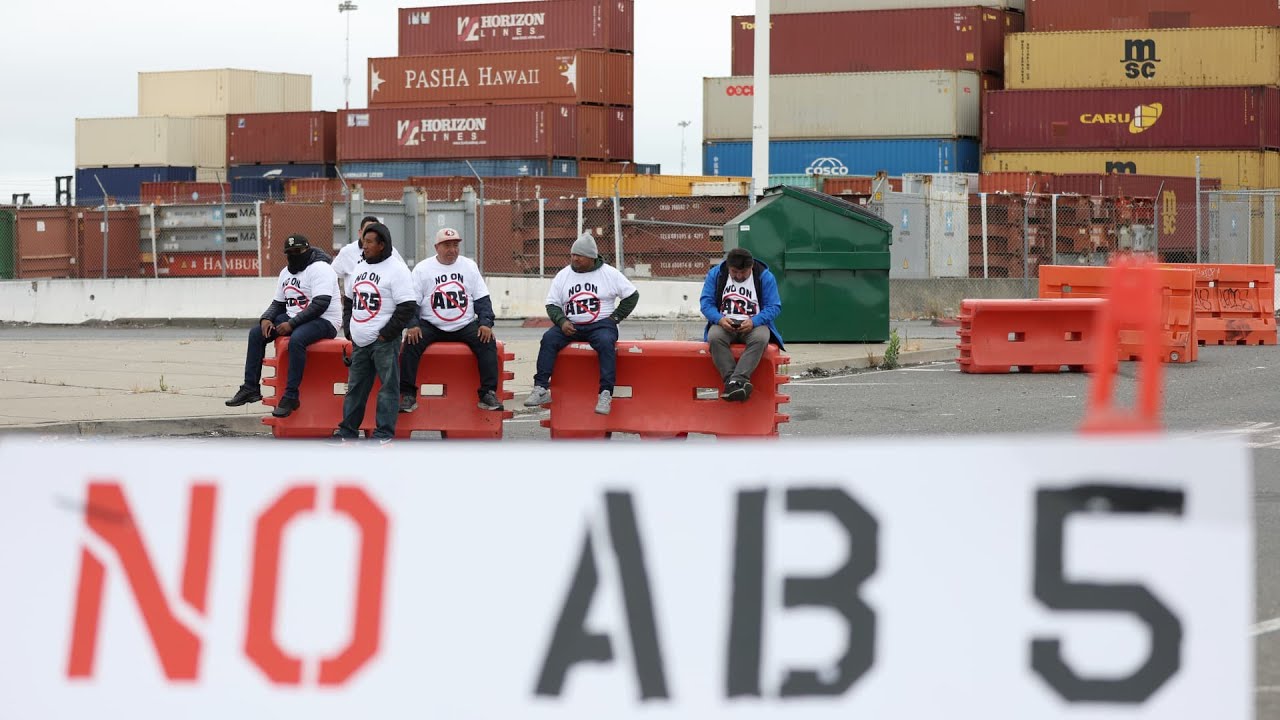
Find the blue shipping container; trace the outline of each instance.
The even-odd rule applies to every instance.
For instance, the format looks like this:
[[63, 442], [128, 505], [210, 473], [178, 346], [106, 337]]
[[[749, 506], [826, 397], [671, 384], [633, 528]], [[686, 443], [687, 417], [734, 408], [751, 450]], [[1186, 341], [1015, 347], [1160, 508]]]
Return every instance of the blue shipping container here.
[[233, 182], [240, 179], [262, 179], [269, 174], [274, 178], [286, 179], [293, 178], [331, 178], [336, 177], [335, 166], [320, 164], [255, 164], [251, 165], [239, 165], [230, 167], [227, 174], [229, 180]]
[[276, 178], [244, 177], [246, 178], [233, 178], [230, 182], [232, 196], [227, 200], [235, 202], [251, 202], [259, 200], [267, 201], [272, 200], [281, 200], [285, 198], [284, 184], [286, 179], [284, 177]]
[[196, 176], [196, 167], [173, 167], [84, 168], [77, 169], [75, 175], [75, 201], [77, 205], [99, 205], [103, 203], [103, 194], [98, 182], [116, 202], [130, 204], [139, 202], [141, 184], [145, 182], [171, 182], [194, 181]]
[[[883, 170], [893, 177], [906, 173], [975, 173], [979, 171], [979, 142], [971, 139], [900, 139], [864, 140], [818, 140], [774, 141], [770, 143], [769, 170], [771, 174], [802, 174], [827, 176], [870, 175]], [[750, 176], [752, 172], [752, 150], [750, 141], [706, 142], [703, 149], [703, 173], [707, 175], [734, 176]]]
[[[343, 176], [349, 178], [390, 179], [405, 179], [415, 176], [471, 176], [473, 170], [463, 161], [433, 161], [401, 162], [355, 162], [342, 164], [340, 169]], [[483, 177], [528, 176], [541, 176], [576, 177], [578, 172], [576, 160], [560, 159], [549, 160], [544, 159], [480, 159], [470, 161], [475, 172]]]

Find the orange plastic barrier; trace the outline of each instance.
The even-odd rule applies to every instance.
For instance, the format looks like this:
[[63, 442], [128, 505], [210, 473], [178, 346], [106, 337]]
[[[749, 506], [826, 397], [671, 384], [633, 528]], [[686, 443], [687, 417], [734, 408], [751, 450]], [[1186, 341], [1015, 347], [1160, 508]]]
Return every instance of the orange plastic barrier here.
[[[575, 343], [560, 351], [551, 381], [550, 417], [541, 421], [554, 439], [595, 439], [609, 437], [613, 432], [634, 433], [647, 438], [685, 437], [690, 433], [729, 437], [752, 437], [777, 436], [779, 424], [789, 422], [789, 416], [779, 413], [779, 406], [790, 400], [777, 389], [791, 379], [778, 370], [790, 360], [771, 343], [752, 376], [753, 393], [746, 402], [728, 402], [718, 398], [724, 384], [712, 362], [707, 343], [675, 341], [623, 341], [617, 343], [617, 373], [611, 415], [594, 414], [598, 392], [599, 366], [597, 354], [586, 343]], [[741, 355], [744, 346], [734, 345], [735, 358]], [[714, 389], [714, 393], [699, 394], [698, 389]]]
[[[473, 353], [464, 343], [439, 342], [430, 346], [422, 356], [416, 384], [443, 386], [442, 394], [433, 396], [419, 391], [419, 407], [411, 413], [401, 413], [397, 419], [396, 438], [409, 438], [413, 431], [439, 431], [444, 438], [475, 438], [500, 439], [503, 434], [503, 420], [513, 417], [512, 411], [486, 411], [478, 408], [476, 390], [479, 385], [479, 373]], [[272, 427], [273, 436], [280, 438], [328, 438], [341, 422], [344, 395], [334, 387], [347, 383], [348, 369], [343, 360], [343, 351], [350, 353], [351, 343], [343, 339], [318, 341], [308, 348], [307, 365], [299, 391], [301, 406], [286, 418], [264, 417], [263, 423]], [[275, 340], [275, 357], [264, 359], [264, 367], [274, 367], [276, 376], [262, 380], [264, 386], [275, 388], [275, 396], [264, 398], [263, 404], [274, 407], [283, 393], [288, 369], [287, 337]], [[504, 401], [513, 398], [512, 392], [504, 389], [506, 381], [513, 379], [513, 373], [505, 370], [505, 362], [515, 359], [498, 341], [499, 399]], [[381, 384], [376, 379], [361, 426], [368, 436], [375, 426], [376, 394]]]
[[1196, 337], [1199, 345], [1277, 345], [1277, 326], [1275, 318], [1275, 265], [1217, 264], [1179, 264], [1165, 266], [1191, 269], [1195, 274], [1194, 309], [1196, 316]]
[[[1107, 295], [1107, 307], [1100, 316], [1099, 341], [1096, 346], [1098, 371], [1093, 374], [1085, 417], [1080, 428], [1083, 433], [1108, 433], [1159, 432], [1161, 428], [1160, 414], [1162, 387], [1163, 358], [1161, 317], [1164, 313], [1161, 285], [1164, 281], [1163, 274], [1151, 263], [1124, 258], [1116, 262]], [[1136, 400], [1133, 410], [1119, 410], [1114, 405], [1114, 387], [1115, 367], [1108, 361], [1116, 357], [1122, 332], [1138, 332], [1141, 338]]]
[[[1160, 316], [1162, 362], [1189, 363], [1198, 359], [1198, 345], [1196, 339], [1196, 314], [1193, 308], [1194, 274], [1190, 269], [1167, 267], [1154, 267], [1162, 297], [1162, 306]], [[1105, 298], [1109, 296], [1114, 268], [1089, 266], [1054, 266], [1046, 265], [1039, 268], [1039, 298]], [[1121, 360], [1136, 360], [1140, 356], [1143, 339], [1136, 331], [1121, 329], [1117, 354]]]
[[1074, 372], [1094, 369], [1100, 315], [1105, 309], [1106, 301], [1100, 299], [1022, 300], [962, 300], [958, 334], [960, 338], [958, 363], [962, 372], [979, 374], [1019, 372], [1059, 372], [1063, 366]]

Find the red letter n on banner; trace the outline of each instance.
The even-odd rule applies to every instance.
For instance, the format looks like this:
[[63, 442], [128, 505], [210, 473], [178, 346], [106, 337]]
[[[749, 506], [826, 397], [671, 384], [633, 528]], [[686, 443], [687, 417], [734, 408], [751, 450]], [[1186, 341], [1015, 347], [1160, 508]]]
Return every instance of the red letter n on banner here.
[[[86, 527], [113, 548], [119, 560], [166, 677], [171, 680], [195, 680], [198, 674], [201, 638], [176, 618], [162, 588], [119, 483], [95, 482], [89, 485], [85, 511]], [[208, 582], [216, 489], [213, 484], [198, 484], [191, 487], [181, 599], [199, 614], [204, 614]], [[98, 636], [105, 571], [104, 563], [83, 547], [68, 668], [68, 678], [92, 677]]]

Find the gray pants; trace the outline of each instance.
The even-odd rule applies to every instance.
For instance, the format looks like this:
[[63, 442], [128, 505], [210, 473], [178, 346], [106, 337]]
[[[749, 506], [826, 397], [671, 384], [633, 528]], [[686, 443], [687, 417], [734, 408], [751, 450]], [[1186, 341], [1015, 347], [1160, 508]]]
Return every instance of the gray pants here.
[[[714, 364], [726, 384], [731, 380], [747, 381], [757, 366], [770, 340], [770, 332], [767, 326], [757, 326], [748, 332], [730, 333], [718, 325], [713, 325], [708, 332], [709, 349]], [[745, 344], [746, 348], [735, 363], [730, 345], [734, 343]]]
[[394, 439], [398, 415], [399, 363], [400, 338], [392, 340], [377, 340], [367, 347], [353, 346], [346, 394], [343, 403], [343, 419], [338, 428], [339, 436], [346, 438], [357, 438], [366, 410], [367, 402], [376, 377], [381, 383], [376, 402], [374, 439]]

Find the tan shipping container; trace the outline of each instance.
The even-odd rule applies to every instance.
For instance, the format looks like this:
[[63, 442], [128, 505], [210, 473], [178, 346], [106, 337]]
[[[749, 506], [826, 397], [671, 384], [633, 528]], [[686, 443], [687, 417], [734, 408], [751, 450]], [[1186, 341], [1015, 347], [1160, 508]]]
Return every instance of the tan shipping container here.
[[985, 153], [982, 158], [982, 172], [1027, 171], [1061, 173], [1118, 173], [1194, 177], [1197, 154], [1201, 159], [1201, 177], [1221, 179], [1222, 189], [1271, 188], [1280, 186], [1280, 153], [1272, 151], [1117, 151], [1103, 152], [1033, 152]]
[[771, 14], [789, 14], [881, 10], [963, 7], [987, 7], [1025, 11], [1026, 0], [786, 0], [771, 0], [770, 9]]
[[244, 113], [311, 111], [312, 81], [311, 75], [230, 69], [204, 70], [161, 72], [139, 72], [138, 77], [138, 115], [143, 116], [176, 115], [182, 116], [220, 115]]
[[752, 179], [748, 177], [713, 176], [653, 175], [635, 175], [595, 174], [587, 178], [587, 196], [592, 197], [612, 197], [616, 189], [619, 196], [624, 197], [675, 196], [692, 196], [694, 185], [710, 182], [744, 184], [749, 187]]
[[[972, 71], [916, 71], [772, 76], [770, 83], [770, 135], [771, 139], [930, 137], [980, 137], [981, 77]], [[751, 139], [754, 80], [748, 76], [704, 78], [704, 140]]]
[[1182, 87], [1187, 86], [1260, 86], [1280, 84], [1280, 28], [1258, 27], [1032, 33], [1017, 33], [1006, 36], [1004, 83], [1006, 89]]
[[226, 166], [226, 137], [225, 116], [167, 117], [83, 118], [76, 120], [76, 143], [75, 162], [77, 167], [184, 166], [221, 168]]

